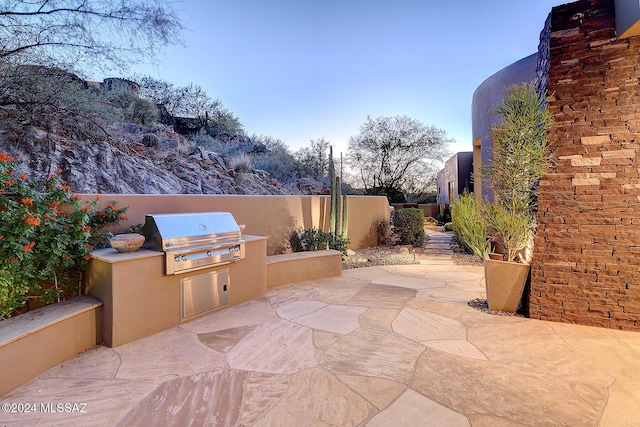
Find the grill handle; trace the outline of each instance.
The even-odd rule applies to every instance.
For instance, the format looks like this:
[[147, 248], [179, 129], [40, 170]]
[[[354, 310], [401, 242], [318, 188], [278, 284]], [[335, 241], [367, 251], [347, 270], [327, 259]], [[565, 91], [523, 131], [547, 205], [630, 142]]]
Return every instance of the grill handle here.
[[[167, 242], [165, 245], [168, 247], [176, 246], [191, 245], [201, 243], [211, 243], [213, 239], [209, 238], [208, 238], [206, 239], [190, 240], [186, 241], [176, 242]], [[229, 236], [225, 239], [220, 239], [217, 241], [221, 242], [230, 241], [229, 237], [233, 238], [235, 241], [235, 235], [231, 236]]]

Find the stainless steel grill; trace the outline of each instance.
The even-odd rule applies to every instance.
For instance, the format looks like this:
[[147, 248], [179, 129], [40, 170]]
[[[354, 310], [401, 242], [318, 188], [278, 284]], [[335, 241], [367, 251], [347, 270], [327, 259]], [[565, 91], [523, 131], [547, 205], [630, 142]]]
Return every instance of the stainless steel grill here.
[[231, 214], [227, 212], [208, 212], [204, 213], [150, 214], [145, 216], [145, 223], [141, 233], [145, 236], [144, 248], [165, 252], [165, 275], [174, 275], [225, 264], [235, 262], [245, 258], [245, 243], [242, 238], [240, 228]]

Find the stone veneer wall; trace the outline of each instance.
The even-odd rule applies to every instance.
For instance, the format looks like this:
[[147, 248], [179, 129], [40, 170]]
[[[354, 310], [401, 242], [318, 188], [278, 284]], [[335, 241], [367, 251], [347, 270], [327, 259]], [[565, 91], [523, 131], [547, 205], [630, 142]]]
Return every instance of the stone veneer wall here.
[[555, 160], [550, 172], [540, 182], [538, 221], [530, 294], [529, 315], [534, 318], [640, 331], [640, 94], [638, 86], [640, 79], [640, 37], [616, 39], [613, 0], [582, 0], [552, 9], [551, 20], [548, 91], [549, 108], [555, 118], [549, 141]]

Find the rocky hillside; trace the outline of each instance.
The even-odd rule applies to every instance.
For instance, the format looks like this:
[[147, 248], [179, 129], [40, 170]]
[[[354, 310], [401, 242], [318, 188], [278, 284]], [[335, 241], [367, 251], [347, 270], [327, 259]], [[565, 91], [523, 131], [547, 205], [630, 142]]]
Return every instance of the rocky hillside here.
[[231, 158], [208, 151], [196, 145], [174, 131], [171, 127], [159, 124], [153, 127], [144, 127], [125, 123], [113, 124], [105, 128], [107, 135], [101, 140], [85, 141], [67, 138], [33, 127], [24, 127], [5, 117], [0, 120], [0, 150], [15, 156], [22, 154], [21, 172], [36, 176], [62, 170], [61, 176], [68, 182], [74, 192], [83, 193], [194, 194], [263, 194], [267, 195], [290, 194], [289, 190], [272, 178], [264, 171], [235, 169]]

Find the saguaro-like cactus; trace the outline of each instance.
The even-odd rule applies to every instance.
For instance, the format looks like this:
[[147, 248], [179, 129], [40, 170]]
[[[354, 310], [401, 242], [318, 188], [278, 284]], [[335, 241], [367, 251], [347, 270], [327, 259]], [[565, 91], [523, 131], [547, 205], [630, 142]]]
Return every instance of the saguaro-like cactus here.
[[333, 158], [333, 153], [332, 148], [330, 145], [329, 162], [329, 166], [331, 182], [331, 193], [330, 216], [330, 228], [329, 232], [334, 236], [334, 239], [341, 238], [346, 241], [348, 229], [348, 218], [347, 195], [343, 196], [341, 192], [341, 181], [340, 177], [336, 176], [335, 166]]

